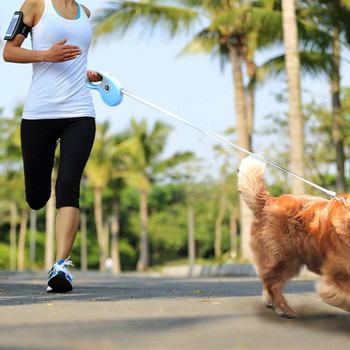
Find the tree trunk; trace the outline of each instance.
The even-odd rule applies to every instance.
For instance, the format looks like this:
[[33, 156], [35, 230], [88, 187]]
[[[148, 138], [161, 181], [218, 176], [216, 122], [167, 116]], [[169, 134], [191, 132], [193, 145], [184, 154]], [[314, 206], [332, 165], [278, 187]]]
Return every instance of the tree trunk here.
[[[104, 268], [106, 271], [108, 267], [106, 263], [107, 259], [111, 260], [109, 251], [110, 231], [109, 219], [107, 219], [104, 221], [103, 228], [103, 234], [104, 250], [106, 258], [104, 262], [105, 267]], [[111, 273], [111, 270], [110, 271]]]
[[189, 266], [189, 275], [192, 277], [195, 264], [195, 258], [196, 260], [195, 253], [195, 231], [194, 218], [194, 214], [193, 207], [188, 207], [188, 246]]
[[102, 188], [97, 186], [94, 190], [94, 211], [95, 221], [97, 236], [99, 247], [99, 257], [100, 271], [105, 271], [105, 262], [107, 257], [105, 247], [106, 247], [104, 233], [103, 223], [102, 200]]
[[332, 111], [332, 137], [335, 149], [336, 155], [336, 165], [337, 169], [336, 186], [336, 191], [338, 194], [346, 192], [346, 183], [344, 165], [345, 161], [344, 148], [344, 137], [343, 128], [344, 128], [342, 116], [340, 97], [340, 62], [341, 46], [340, 41], [339, 28], [334, 28], [333, 33], [335, 39], [333, 47], [333, 64], [331, 78]]
[[[305, 177], [305, 158], [302, 111], [300, 79], [300, 62], [298, 46], [298, 37], [296, 17], [294, 0], [282, 0], [283, 33], [285, 48], [285, 58], [288, 86], [289, 121], [290, 125], [290, 134], [291, 148], [290, 152], [291, 158], [291, 171], [296, 174], [302, 177]], [[292, 176], [292, 194], [305, 194], [305, 183]]]
[[119, 274], [121, 271], [120, 255], [119, 250], [119, 232], [120, 228], [119, 221], [119, 200], [116, 194], [113, 197], [112, 207], [112, 211], [111, 234], [111, 257], [113, 261], [113, 266], [112, 273], [115, 274]]
[[224, 185], [220, 198], [220, 206], [218, 215], [216, 220], [215, 231], [215, 259], [219, 260], [221, 258], [222, 254], [221, 246], [222, 244], [222, 225], [224, 218], [227, 204], [227, 200], [226, 189]]
[[45, 253], [45, 268], [50, 269], [54, 263], [54, 247], [55, 225], [55, 196], [54, 185], [52, 185], [51, 197], [47, 203], [46, 208], [46, 230]]
[[16, 252], [17, 248], [16, 247], [17, 245], [16, 240], [16, 236], [17, 220], [18, 212], [16, 203], [13, 201], [11, 201], [10, 206], [10, 270], [15, 270], [16, 268]]
[[37, 228], [36, 221], [37, 219], [35, 210], [30, 210], [30, 264], [31, 268], [35, 268], [36, 252], [36, 226]]
[[148, 211], [147, 194], [147, 190], [141, 188], [140, 193], [140, 218], [141, 222], [140, 245], [140, 256], [137, 265], [137, 271], [146, 271], [149, 266], [149, 251], [148, 228]]
[[[255, 89], [254, 85], [253, 85], [248, 88], [247, 99], [247, 127], [249, 138], [249, 145], [251, 145], [252, 141], [253, 128], [254, 124], [255, 101]], [[249, 81], [251, 81], [256, 71], [256, 65], [253, 61], [249, 61], [248, 63], [247, 61], [247, 74], [249, 78]]]
[[[247, 115], [247, 109], [242, 71], [242, 59], [237, 48], [232, 45], [228, 45], [230, 60], [233, 72], [233, 77], [235, 101], [236, 120], [237, 138], [237, 142], [239, 146], [247, 150], [251, 150], [248, 120]], [[240, 195], [240, 202], [241, 242], [241, 258], [244, 260], [250, 260], [252, 256], [250, 245], [250, 231], [253, 218], [253, 214]], [[245, 155], [243, 152], [239, 152], [239, 164]]]
[[27, 227], [28, 223], [29, 209], [28, 205], [26, 205], [21, 219], [20, 228], [19, 238], [18, 247], [18, 270], [23, 271], [24, 269], [24, 264], [25, 246]]
[[230, 231], [231, 245], [231, 249], [230, 254], [231, 258], [236, 258], [237, 256], [237, 242], [236, 244], [237, 236], [237, 224], [236, 209], [233, 205], [229, 203], [230, 217]]
[[[247, 114], [247, 105], [246, 101], [244, 85], [243, 81], [242, 64], [242, 59], [239, 53], [239, 49], [232, 45], [228, 45], [230, 57], [230, 60], [233, 72], [234, 93], [235, 99], [236, 122], [237, 138], [237, 142], [239, 146], [249, 151], [251, 147], [250, 143], [249, 130], [249, 122]], [[247, 155], [245, 153], [239, 151], [239, 162]]]

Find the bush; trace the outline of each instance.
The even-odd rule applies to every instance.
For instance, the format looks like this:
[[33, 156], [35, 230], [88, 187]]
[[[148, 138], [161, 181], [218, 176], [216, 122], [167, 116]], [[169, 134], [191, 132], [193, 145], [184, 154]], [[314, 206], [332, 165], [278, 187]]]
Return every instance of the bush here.
[[10, 267], [10, 249], [8, 245], [6, 244], [0, 243], [0, 269], [8, 270]]
[[122, 271], [126, 271], [135, 270], [136, 265], [137, 261], [137, 255], [136, 251], [132, 245], [125, 239], [120, 239], [119, 243], [119, 247], [121, 264]]

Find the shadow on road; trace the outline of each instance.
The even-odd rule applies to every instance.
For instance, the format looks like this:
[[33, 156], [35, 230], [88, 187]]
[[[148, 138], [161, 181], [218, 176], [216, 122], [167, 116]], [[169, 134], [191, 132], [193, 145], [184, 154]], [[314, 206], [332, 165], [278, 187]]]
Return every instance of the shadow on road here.
[[267, 309], [261, 304], [256, 308], [260, 319], [264, 322], [277, 324], [276, 326], [281, 324], [288, 328], [288, 327], [292, 330], [296, 328], [305, 328], [318, 330], [322, 330], [325, 332], [334, 334], [336, 333], [349, 334], [350, 328], [350, 323], [348, 314], [337, 309], [333, 308], [334, 312], [320, 312], [320, 309], [314, 306], [315, 302], [310, 302], [310, 304], [297, 305], [297, 313], [298, 317], [294, 319], [286, 319], [276, 316], [271, 309]]
[[[177, 298], [196, 298], [200, 299], [230, 297], [252, 297], [261, 295], [262, 290], [260, 281], [255, 278], [213, 278], [209, 279], [201, 278], [164, 278], [144, 276], [123, 275], [116, 277], [94, 273], [86, 275], [78, 273], [73, 292], [65, 294], [54, 294], [46, 293], [46, 278], [37, 276], [22, 278], [19, 274], [12, 279], [0, 280], [0, 305], [14, 305], [44, 303], [56, 301], [80, 301], [93, 300], [102, 302], [124, 300], [162, 298], [170, 299]], [[306, 293], [314, 291], [314, 281], [309, 280], [291, 281], [285, 288], [285, 293]]]
[[[17, 319], [11, 323], [4, 322], [0, 331], [10, 339], [18, 340], [19, 329], [24, 339], [26, 335], [36, 334], [45, 328], [45, 336], [58, 342], [62, 341], [58, 334], [65, 334], [65, 342], [72, 348], [71, 344], [79, 344], [79, 348], [101, 348], [101, 342], [106, 341], [105, 348], [116, 349], [121, 339], [132, 348], [147, 348], [143, 344], [151, 344], [148, 349], [165, 348], [164, 344], [176, 343], [182, 350], [181, 336], [187, 335], [185, 342], [196, 344], [196, 348], [214, 348], [227, 349], [233, 340], [267, 349], [287, 348], [287, 344], [316, 344], [318, 349], [320, 344], [330, 348], [331, 340], [324, 341], [332, 334], [336, 340], [347, 344], [350, 327], [347, 314], [323, 304], [315, 293], [313, 280], [292, 280], [285, 288], [287, 298], [298, 313], [298, 318], [289, 320], [278, 317], [271, 310], [264, 307], [261, 297], [261, 282], [256, 278], [169, 278], [145, 275], [123, 274], [119, 276], [112, 276], [95, 273], [77, 273], [73, 292], [66, 294], [49, 294], [45, 292], [46, 281], [45, 274], [17, 275], [0, 278], [0, 314], [2, 310], [12, 317], [17, 314]], [[24, 309], [29, 315], [34, 311], [37, 315], [34, 323], [22, 316]], [[167, 334], [163, 344], [158, 342]], [[241, 345], [236, 348], [255, 348]], [[56, 317], [62, 315], [64, 322]], [[11, 348], [13, 343], [9, 342], [7, 348]], [[45, 348], [44, 344], [36, 348]], [[70, 315], [67, 321], [66, 313]]]

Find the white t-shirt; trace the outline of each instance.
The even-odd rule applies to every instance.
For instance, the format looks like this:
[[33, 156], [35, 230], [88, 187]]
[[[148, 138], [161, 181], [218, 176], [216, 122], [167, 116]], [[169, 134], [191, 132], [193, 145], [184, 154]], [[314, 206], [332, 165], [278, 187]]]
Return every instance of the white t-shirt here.
[[51, 0], [45, 0], [45, 8], [42, 17], [37, 25], [32, 28], [32, 50], [45, 50], [49, 49], [56, 43], [66, 38], [68, 45], [75, 45], [79, 46], [82, 52], [76, 59], [60, 63], [44, 62], [33, 63], [33, 72], [32, 81], [23, 112], [22, 119], [54, 119], [80, 117], [95, 117], [95, 113], [90, 90], [85, 84], [87, 65], [87, 57], [92, 38], [92, 31], [90, 21], [83, 8], [79, 5], [79, 13], [77, 18], [73, 20], [69, 20], [59, 15], [53, 5]]

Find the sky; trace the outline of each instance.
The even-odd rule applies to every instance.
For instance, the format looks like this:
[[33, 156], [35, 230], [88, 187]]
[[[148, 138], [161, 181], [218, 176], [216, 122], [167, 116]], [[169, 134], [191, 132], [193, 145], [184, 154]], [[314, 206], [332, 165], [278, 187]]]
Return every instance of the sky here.
[[[122, 38], [100, 39], [90, 51], [88, 61], [88, 68], [108, 72], [115, 76], [122, 86], [134, 94], [159, 106], [206, 130], [223, 135], [225, 130], [235, 126], [234, 94], [231, 69], [228, 64], [223, 71], [218, 60], [206, 55], [195, 55], [183, 57], [176, 57], [192, 36], [185, 36], [170, 40], [168, 36], [158, 30], [152, 35], [141, 36], [142, 28], [137, 28]], [[177, 152], [192, 151], [205, 160], [209, 171], [217, 172], [217, 157], [212, 150], [217, 141], [213, 140], [193, 129], [169, 117], [125, 96], [121, 105], [114, 107], [105, 106], [97, 92], [92, 91], [98, 122], [109, 121], [113, 132], [123, 131], [129, 126], [131, 118], [146, 119], [151, 126], [157, 119], [173, 126], [164, 154], [164, 158]], [[14, 64], [4, 62], [1, 54], [0, 69], [3, 83], [1, 87], [0, 106], [8, 114], [20, 102], [24, 102], [30, 84], [32, 69], [30, 64]], [[286, 81], [282, 78], [264, 84], [257, 92], [256, 99], [255, 128], [258, 130], [264, 127], [265, 117], [280, 107], [276, 105], [274, 95], [286, 89]], [[0, 4], [0, 33], [3, 38], [14, 11], [19, 10], [23, 0], [13, 0], [9, 3], [2, 0]], [[310, 89], [324, 98], [330, 100], [328, 83], [319, 79], [302, 79], [303, 88]], [[82, 0], [82, 3], [90, 9], [93, 15], [109, 1]], [[267, 52], [256, 55], [258, 65], [267, 58]], [[30, 48], [30, 37], [24, 43], [25, 48]], [[343, 82], [349, 81], [348, 76], [344, 70]], [[258, 148], [253, 151], [263, 155]], [[233, 155], [237, 152], [232, 149]], [[263, 139], [258, 142], [264, 143]]]

